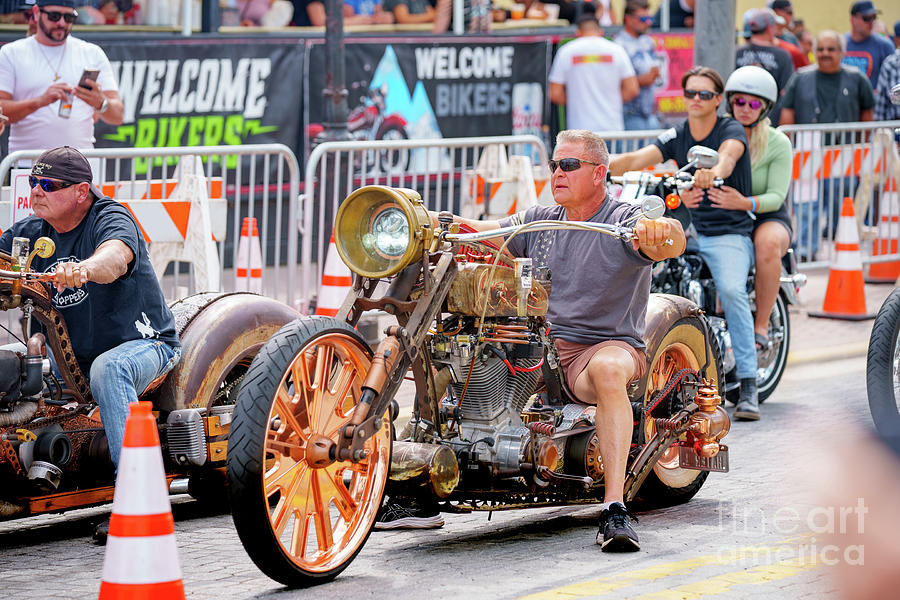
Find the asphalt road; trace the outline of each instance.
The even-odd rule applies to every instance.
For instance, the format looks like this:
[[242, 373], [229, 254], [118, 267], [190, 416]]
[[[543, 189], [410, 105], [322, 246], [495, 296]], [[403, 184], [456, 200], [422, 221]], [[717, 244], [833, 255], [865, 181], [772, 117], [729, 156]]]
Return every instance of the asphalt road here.
[[[847, 433], [868, 425], [869, 417], [865, 397], [865, 358], [791, 366], [774, 396], [762, 406], [763, 420], [756, 423], [735, 423], [725, 441], [731, 449], [731, 473], [711, 475], [698, 495], [686, 505], [641, 513], [637, 528], [644, 548], [638, 554], [604, 555], [594, 543], [598, 506], [523, 510], [471, 515], [445, 515], [447, 525], [438, 530], [412, 532], [375, 532], [352, 565], [333, 582], [309, 590], [287, 590], [261, 574], [244, 552], [229, 515], [210, 513], [185, 496], [173, 497], [179, 555], [187, 597], [200, 599], [293, 598], [594, 598], [837, 598], [833, 559], [846, 566], [855, 562], [853, 538], [828, 536], [828, 515], [844, 514], [849, 536], [858, 527], [855, 491], [844, 485], [838, 456], [858, 450], [853, 441], [839, 442]], [[104, 549], [89, 542], [93, 523], [108, 512], [109, 506], [0, 524], [0, 587], [15, 598], [95, 598], [100, 585]], [[866, 576], [860, 567], [850, 567], [850, 578]]]

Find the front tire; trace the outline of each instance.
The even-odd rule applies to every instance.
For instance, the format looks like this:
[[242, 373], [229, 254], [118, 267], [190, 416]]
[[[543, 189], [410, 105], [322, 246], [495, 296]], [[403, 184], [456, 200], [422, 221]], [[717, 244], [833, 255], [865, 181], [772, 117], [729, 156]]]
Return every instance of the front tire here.
[[758, 394], [758, 400], [760, 404], [774, 392], [785, 371], [790, 342], [790, 329], [789, 312], [784, 296], [779, 294], [769, 318], [768, 327], [768, 335], [770, 342], [770, 348], [757, 352], [758, 360], [757, 380]]
[[[707, 329], [699, 316], [688, 316], [680, 319], [671, 324], [659, 344], [655, 348], [648, 347], [647, 352], [650, 362], [643, 404], [648, 404], [655, 393], [663, 388], [680, 369], [688, 368], [698, 371], [705, 362], [709, 351], [713, 357], [707, 370], [707, 378], [715, 379], [721, 391], [720, 372], [720, 361], [715, 340], [708, 341], [705, 333]], [[652, 506], [669, 506], [687, 502], [699, 491], [708, 476], [709, 472], [679, 467], [678, 446], [671, 446], [660, 458], [640, 488], [638, 495]], [[647, 416], [644, 423], [644, 441], [649, 440], [656, 432], [655, 420]]]
[[324, 467], [314, 467], [307, 456], [314, 446], [311, 439], [337, 441], [341, 426], [348, 423], [359, 400], [362, 384], [371, 365], [372, 353], [365, 341], [349, 325], [331, 318], [301, 318], [283, 327], [263, 348], [251, 364], [239, 393], [228, 446], [228, 479], [235, 526], [248, 555], [265, 574], [288, 587], [304, 587], [331, 580], [344, 570], [361, 550], [370, 533], [383, 496], [390, 463], [391, 442], [389, 426], [385, 424], [367, 441], [368, 458], [359, 463], [336, 461]]
[[868, 348], [866, 372], [867, 393], [870, 410], [877, 430], [883, 437], [900, 437], [900, 410], [898, 410], [898, 398], [900, 398], [900, 287], [892, 291], [879, 310], [874, 322]]

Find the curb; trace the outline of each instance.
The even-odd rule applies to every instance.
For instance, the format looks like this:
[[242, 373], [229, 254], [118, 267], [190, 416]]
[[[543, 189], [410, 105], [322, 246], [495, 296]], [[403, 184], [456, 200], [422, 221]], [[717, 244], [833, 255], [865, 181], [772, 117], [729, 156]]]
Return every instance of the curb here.
[[834, 346], [817, 349], [793, 351], [789, 352], [787, 359], [787, 365], [792, 365], [807, 364], [817, 362], [824, 362], [866, 356], [868, 351], [868, 342], [862, 342], [850, 343], [839, 346]]

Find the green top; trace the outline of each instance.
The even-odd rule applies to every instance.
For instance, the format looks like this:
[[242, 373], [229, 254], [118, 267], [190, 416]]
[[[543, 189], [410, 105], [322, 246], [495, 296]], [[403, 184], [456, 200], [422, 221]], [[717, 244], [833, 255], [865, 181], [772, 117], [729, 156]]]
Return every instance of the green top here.
[[790, 141], [786, 135], [770, 126], [767, 146], [764, 154], [756, 163], [751, 166], [752, 192], [756, 199], [758, 213], [772, 212], [777, 210], [783, 205], [790, 186], [793, 162], [792, 149]]

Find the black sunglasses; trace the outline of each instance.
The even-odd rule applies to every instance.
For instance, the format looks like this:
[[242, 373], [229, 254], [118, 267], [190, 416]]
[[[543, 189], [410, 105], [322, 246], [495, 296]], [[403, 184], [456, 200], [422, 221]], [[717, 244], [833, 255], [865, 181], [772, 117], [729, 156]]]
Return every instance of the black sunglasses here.
[[860, 18], [864, 21], [868, 23], [874, 22], [876, 20], [877, 16], [878, 15], [872, 14], [874, 15], [869, 15], [861, 16]]
[[52, 22], [58, 22], [61, 18], [65, 20], [66, 23], [71, 24], [75, 22], [78, 16], [77, 10], [70, 13], [64, 13], [57, 11], [47, 11], [42, 8], [41, 7], [40, 12], [46, 15], [48, 19]]
[[712, 99], [719, 95], [717, 92], [702, 90], [684, 89], [684, 96], [689, 99], [693, 99], [697, 96], [699, 96], [701, 100], [707, 101]]
[[549, 160], [548, 165], [551, 173], [554, 173], [558, 167], [565, 172], [575, 171], [581, 167], [583, 162], [584, 163], [595, 165], [601, 164], [600, 163], [574, 158], [565, 158], [557, 160]]
[[74, 182], [66, 182], [50, 180], [51, 179], [40, 178], [30, 175], [29, 178], [29, 184], [31, 188], [33, 188], [39, 185], [44, 192], [51, 193], [76, 185], [78, 184]]

